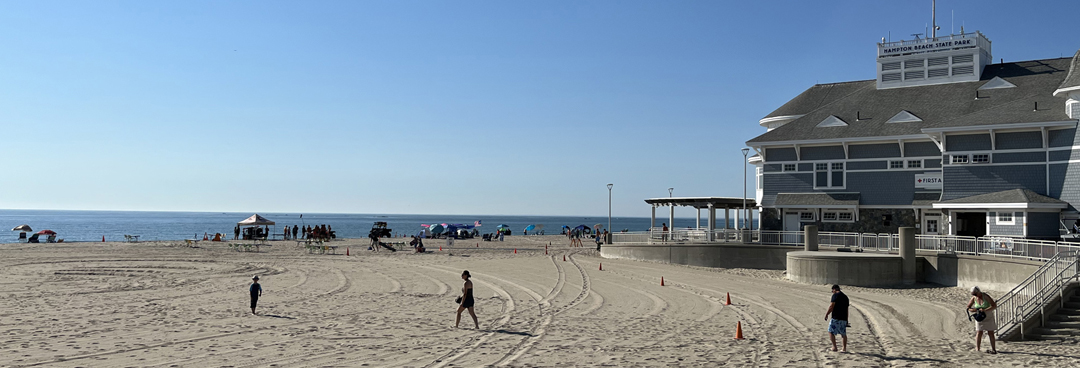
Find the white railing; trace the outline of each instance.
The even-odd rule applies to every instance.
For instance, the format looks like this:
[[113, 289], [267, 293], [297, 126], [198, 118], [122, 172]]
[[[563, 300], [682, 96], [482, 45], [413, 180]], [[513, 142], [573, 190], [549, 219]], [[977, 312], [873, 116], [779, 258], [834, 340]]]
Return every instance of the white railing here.
[[[978, 237], [941, 235], [916, 235], [916, 250], [1008, 258], [1036, 260], [1047, 260], [1064, 251], [1080, 251], [1080, 243], [1060, 242], [1007, 237]], [[647, 232], [612, 233], [612, 243], [676, 244], [719, 243], [733, 243], [796, 246], [804, 245], [804, 231], [743, 230], [735, 229], [716, 229], [710, 232], [706, 229], [671, 229], [667, 231], [658, 228]], [[826, 246], [856, 248], [863, 251], [896, 252], [899, 247], [899, 238], [897, 234], [852, 233], [838, 232], [819, 232], [818, 237], [818, 245]]]
[[996, 318], [999, 324], [999, 336], [1005, 337], [1019, 329], [1021, 336], [1025, 335], [1023, 323], [1037, 314], [1041, 315], [1043, 327], [1047, 319], [1043, 310], [1055, 297], [1060, 298], [1063, 304], [1064, 290], [1080, 276], [1080, 268], [1078, 268], [1079, 252], [1071, 250], [1057, 253], [1035, 272], [1011, 291], [997, 300]]

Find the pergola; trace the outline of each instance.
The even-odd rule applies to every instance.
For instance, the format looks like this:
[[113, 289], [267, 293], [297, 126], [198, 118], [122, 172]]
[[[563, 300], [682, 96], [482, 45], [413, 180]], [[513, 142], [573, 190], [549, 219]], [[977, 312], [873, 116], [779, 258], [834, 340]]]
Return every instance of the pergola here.
[[[645, 199], [645, 202], [651, 205], [651, 219], [650, 228], [655, 228], [656, 212], [657, 207], [670, 207], [669, 224], [673, 224], [674, 216], [674, 209], [676, 206], [693, 207], [697, 210], [697, 228], [701, 229], [701, 209], [708, 209], [708, 220], [707, 227], [710, 232], [716, 229], [716, 209], [724, 209], [724, 228], [727, 229], [730, 217], [730, 209], [742, 209], [744, 204], [744, 198], [738, 197], [665, 197], [663, 198], [657, 198]], [[752, 198], [745, 198], [745, 208], [750, 209], [756, 207], [756, 201]], [[740, 211], [736, 211], [736, 224], [740, 223]], [[752, 230], [752, 211], [750, 211], [748, 222]]]

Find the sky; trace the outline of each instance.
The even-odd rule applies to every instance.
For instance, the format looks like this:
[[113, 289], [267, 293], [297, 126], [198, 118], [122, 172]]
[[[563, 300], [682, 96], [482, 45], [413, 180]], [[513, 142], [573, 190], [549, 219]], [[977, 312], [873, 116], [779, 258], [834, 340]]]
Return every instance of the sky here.
[[[874, 79], [876, 44], [883, 37], [896, 41], [924, 31], [931, 20], [931, 1], [293, 1], [8, 1], [0, 2], [0, 123], [4, 132], [0, 152], [7, 166], [0, 174], [0, 209], [33, 209], [427, 214], [606, 215], [610, 182], [613, 216], [648, 217], [646, 198], [673, 196], [742, 196], [745, 166], [749, 196], [753, 196], [753, 167], [745, 165], [740, 150], [747, 140], [765, 132], [757, 121], [814, 84]], [[938, 0], [939, 35], [980, 30], [993, 42], [993, 58], [1009, 61], [1070, 57], [1080, 46], [1072, 26], [1080, 9], [1078, 1], [980, 1]], [[694, 216], [686, 208], [678, 216]]]

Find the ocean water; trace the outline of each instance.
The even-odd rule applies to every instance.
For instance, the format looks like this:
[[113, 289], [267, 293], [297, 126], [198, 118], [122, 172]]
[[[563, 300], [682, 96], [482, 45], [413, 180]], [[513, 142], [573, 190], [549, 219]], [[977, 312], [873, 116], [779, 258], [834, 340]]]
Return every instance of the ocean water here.
[[[47, 229], [55, 231], [66, 241], [100, 241], [103, 235], [107, 241], [122, 241], [125, 235], [139, 235], [141, 240], [178, 240], [194, 238], [201, 239], [204, 233], [225, 233], [231, 235], [236, 223], [250, 217], [251, 213], [108, 211], [16, 210], [0, 210], [0, 231], [0, 243], [10, 243], [18, 241], [18, 232], [6, 231], [22, 224], [28, 224], [36, 231]], [[277, 224], [270, 227], [273, 233], [281, 233], [282, 226], [325, 225], [331, 226], [339, 238], [365, 238], [374, 221], [385, 221], [396, 235], [415, 234], [423, 229], [420, 224], [447, 223], [473, 224], [477, 219], [483, 223], [478, 229], [481, 233], [493, 233], [498, 226], [504, 224], [510, 226], [513, 235], [520, 235], [523, 229], [530, 224], [544, 224], [545, 235], [559, 234], [562, 226], [569, 226], [607, 224], [607, 217], [470, 215], [404, 215], [304, 213], [302, 219], [299, 213], [259, 213]], [[613, 230], [644, 231], [649, 228], [649, 217], [612, 217], [611, 222]], [[696, 218], [675, 218], [674, 227], [691, 227], [696, 225]], [[668, 219], [657, 217], [657, 226]], [[702, 218], [702, 226], [708, 220]]]

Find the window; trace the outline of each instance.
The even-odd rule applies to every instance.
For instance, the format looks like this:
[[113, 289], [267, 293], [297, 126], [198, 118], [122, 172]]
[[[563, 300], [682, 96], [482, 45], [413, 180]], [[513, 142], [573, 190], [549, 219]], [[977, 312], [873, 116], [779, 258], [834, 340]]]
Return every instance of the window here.
[[989, 154], [973, 154], [971, 157], [971, 162], [974, 163], [989, 163]]
[[844, 163], [832, 163], [831, 167], [832, 171], [832, 176], [831, 187], [844, 187]]
[[1011, 212], [997, 212], [997, 221], [996, 221], [998, 225], [1014, 225], [1015, 223], [1014, 218], [1014, 214]]
[[904, 161], [890, 161], [890, 169], [900, 169], [904, 168]]
[[824, 211], [822, 214], [822, 221], [827, 222], [854, 222], [853, 220], [854, 216], [852, 211]]
[[814, 221], [815, 219], [815, 213], [813, 212], [800, 212], [799, 215], [799, 220], [802, 221]]
[[783, 164], [782, 169], [785, 173], [786, 172], [796, 171], [796, 164]]
[[814, 182], [815, 188], [844, 188], [844, 163], [815, 163], [815, 177]]
[[922, 166], [922, 161], [920, 160], [911, 160], [907, 161], [907, 167], [910, 168], [921, 168]]
[[966, 155], [952, 155], [951, 158], [951, 163], [954, 164], [961, 164], [968, 163], [968, 156]]

